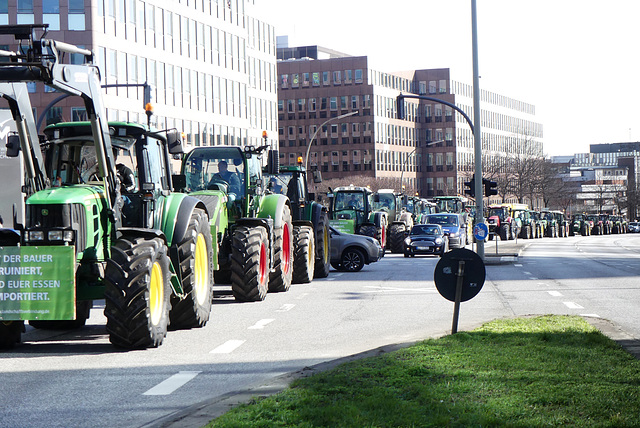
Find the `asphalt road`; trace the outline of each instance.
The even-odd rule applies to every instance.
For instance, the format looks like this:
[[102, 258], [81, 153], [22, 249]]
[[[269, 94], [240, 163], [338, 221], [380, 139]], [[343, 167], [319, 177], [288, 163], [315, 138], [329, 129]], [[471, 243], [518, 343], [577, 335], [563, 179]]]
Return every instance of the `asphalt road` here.
[[[438, 257], [406, 258], [388, 254], [384, 259], [352, 274], [332, 271], [329, 277], [309, 284], [293, 286], [288, 293], [269, 294], [264, 302], [239, 304], [234, 302], [227, 287], [217, 287], [211, 320], [204, 329], [170, 332], [160, 348], [141, 351], [121, 351], [111, 346], [105, 333], [101, 302], [94, 307], [88, 327], [70, 332], [29, 330], [24, 336], [26, 343], [12, 351], [0, 354], [0, 370], [3, 382], [0, 427], [149, 426], [196, 426], [219, 410], [222, 397], [237, 397], [235, 393], [267, 385], [260, 393], [269, 393], [287, 383], [287, 374], [380, 347], [412, 342], [451, 333], [453, 304], [438, 295], [433, 282], [433, 273]], [[480, 294], [461, 306], [459, 330], [471, 329], [491, 319], [533, 314], [563, 313], [610, 319], [635, 338], [640, 337], [640, 323], [633, 314], [639, 303], [640, 235], [599, 236], [499, 243], [499, 253], [508, 254], [523, 250], [517, 261], [487, 265], [487, 280]], [[485, 253], [495, 252], [494, 243], [487, 243]]]

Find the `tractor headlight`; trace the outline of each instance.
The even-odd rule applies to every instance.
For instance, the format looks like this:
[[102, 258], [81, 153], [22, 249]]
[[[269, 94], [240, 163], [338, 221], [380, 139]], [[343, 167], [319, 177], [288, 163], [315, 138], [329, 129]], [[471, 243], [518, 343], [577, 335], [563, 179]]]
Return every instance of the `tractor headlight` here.
[[28, 231], [26, 238], [30, 241], [43, 241], [44, 239], [44, 232], [42, 231], [30, 231], [29, 233]]
[[53, 231], [49, 231], [48, 234], [48, 240], [51, 241], [61, 241], [63, 236], [63, 231], [61, 230], [55, 230]]

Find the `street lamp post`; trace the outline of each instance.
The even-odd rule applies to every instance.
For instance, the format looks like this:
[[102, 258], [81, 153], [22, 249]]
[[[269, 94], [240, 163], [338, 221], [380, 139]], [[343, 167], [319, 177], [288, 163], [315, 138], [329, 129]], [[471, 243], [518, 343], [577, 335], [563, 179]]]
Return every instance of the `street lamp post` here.
[[[437, 140], [439, 141], [434, 141], [426, 143], [424, 147], [426, 147], [440, 143], [442, 143], [446, 141], [444, 140]], [[403, 183], [403, 176], [406, 169], [403, 163], [402, 173], [401, 171], [400, 183], [402, 189]], [[416, 151], [418, 147], [416, 147], [407, 155], [407, 159], [409, 159], [411, 155], [413, 155]]]
[[311, 147], [319, 130], [325, 125], [330, 122], [351, 116], [360, 114], [358, 110], [330, 118], [323, 122], [315, 131], [313, 135], [310, 140], [307, 150], [305, 158], [305, 170], [308, 170], [308, 160], [310, 152]]

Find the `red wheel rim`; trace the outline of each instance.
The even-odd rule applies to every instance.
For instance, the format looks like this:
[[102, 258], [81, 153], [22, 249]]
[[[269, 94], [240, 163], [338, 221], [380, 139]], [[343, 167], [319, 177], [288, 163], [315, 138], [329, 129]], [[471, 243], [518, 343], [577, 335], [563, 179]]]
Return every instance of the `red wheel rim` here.
[[266, 245], [262, 242], [260, 249], [259, 272], [260, 283], [263, 284], [267, 281], [267, 267], [268, 263], [267, 254], [267, 250]]
[[283, 261], [282, 259], [283, 266], [283, 270], [285, 273], [289, 273], [291, 266], [291, 260], [292, 256], [291, 247], [291, 241], [289, 224], [284, 222], [283, 229], [283, 249], [282, 247], [283, 255]]

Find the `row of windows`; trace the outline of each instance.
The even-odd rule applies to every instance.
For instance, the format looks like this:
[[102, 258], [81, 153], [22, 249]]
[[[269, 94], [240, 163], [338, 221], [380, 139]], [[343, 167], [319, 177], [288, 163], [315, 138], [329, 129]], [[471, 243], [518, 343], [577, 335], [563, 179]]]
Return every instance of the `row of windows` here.
[[[44, 23], [49, 25], [49, 30], [54, 31], [65, 29], [72, 31], [85, 31], [85, 5], [83, 0], [42, 0], [42, 15], [38, 15], [37, 20], [34, 11], [33, 0], [17, 0], [17, 12], [14, 23], [13, 18], [8, 15], [8, 0], [0, 0], [0, 25], [17, 24], [25, 24]], [[61, 22], [60, 1], [67, 9], [66, 14], [62, 14], [66, 19], [66, 27], [62, 28]]]
[[283, 89], [305, 87], [309, 87], [328, 86], [332, 84], [335, 86], [353, 84], [363, 84], [363, 69], [357, 69], [355, 70], [341, 70], [317, 72], [308, 72], [288, 74], [280, 74], [280, 87]]
[[[276, 123], [275, 103], [261, 100], [252, 105], [248, 96], [246, 83], [232, 80], [194, 70], [168, 64], [135, 55], [100, 47], [98, 51], [98, 63], [106, 84], [121, 83], [141, 83], [146, 82], [154, 87], [153, 100], [158, 103], [235, 117], [246, 118], [250, 115], [255, 121], [260, 113], [269, 123]], [[143, 93], [139, 89], [120, 88], [111, 90], [135, 98]], [[275, 129], [274, 125], [269, 129]]]
[[286, 109], [287, 113], [304, 112], [307, 108], [310, 113], [318, 109], [335, 111], [339, 108], [343, 110], [348, 109], [357, 110], [361, 104], [363, 108], [367, 108], [371, 107], [371, 94], [333, 97], [308, 98], [308, 103], [305, 98], [295, 99], [278, 99], [278, 111], [282, 112]]
[[[335, 145], [342, 144], [340, 145], [365, 144], [370, 144], [373, 140], [371, 136], [363, 136], [361, 137], [343, 137], [339, 138], [337, 137], [329, 139], [330, 138], [321, 138], [315, 143], [322, 146], [331, 145]], [[306, 147], [308, 144], [306, 138], [300, 138], [298, 139], [280, 140], [278, 145], [282, 148], [289, 147]]]
[[286, 136], [291, 137], [303, 137], [307, 134], [306, 130], [308, 130], [308, 137], [311, 138], [315, 134], [321, 137], [326, 137], [330, 131], [332, 136], [337, 136], [339, 132], [343, 135], [348, 135], [351, 129], [351, 135], [358, 135], [362, 132], [366, 134], [371, 132], [372, 126], [371, 122], [357, 122], [351, 123], [346, 122], [338, 124], [323, 125], [321, 130], [317, 134], [318, 128], [316, 125], [306, 126], [297, 126], [279, 127], [279, 136], [285, 136], [285, 128], [287, 131]]

